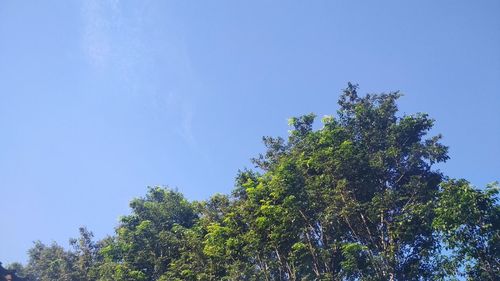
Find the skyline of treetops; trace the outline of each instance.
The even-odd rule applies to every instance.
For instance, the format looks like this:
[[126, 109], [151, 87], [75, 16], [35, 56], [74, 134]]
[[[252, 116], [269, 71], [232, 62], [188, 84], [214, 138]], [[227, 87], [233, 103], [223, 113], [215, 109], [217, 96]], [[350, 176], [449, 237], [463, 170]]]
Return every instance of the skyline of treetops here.
[[114, 234], [99, 240], [94, 239], [92, 231], [83, 226], [79, 230], [80, 236], [70, 240], [69, 247], [37, 241], [28, 252], [28, 262], [3, 265], [29, 280], [89, 281], [94, 280], [140, 281], [167, 280], [456, 280], [496, 280], [500, 274], [500, 207], [498, 203], [499, 188], [497, 183], [478, 188], [466, 180], [467, 175], [455, 179], [444, 174], [435, 166], [448, 160], [448, 147], [441, 142], [441, 135], [429, 135], [435, 121], [425, 113], [399, 114], [398, 107], [399, 92], [360, 95], [356, 84], [349, 83], [338, 99], [339, 110], [335, 114], [324, 116], [318, 129], [313, 125], [317, 118], [313, 113], [291, 118], [288, 138], [263, 136], [265, 151], [252, 159], [255, 169], [241, 169], [236, 176], [235, 186], [230, 194], [215, 194], [207, 200], [189, 201], [180, 191], [164, 186], [148, 187], [145, 195], [130, 201], [131, 214], [122, 216]]

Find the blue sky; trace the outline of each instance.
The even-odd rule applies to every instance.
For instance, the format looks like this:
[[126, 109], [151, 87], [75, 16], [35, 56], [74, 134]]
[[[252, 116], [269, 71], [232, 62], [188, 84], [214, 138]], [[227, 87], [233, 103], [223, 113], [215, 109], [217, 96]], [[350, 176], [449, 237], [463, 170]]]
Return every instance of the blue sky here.
[[145, 194], [147, 185], [167, 185], [177, 188], [192, 200], [204, 199], [215, 193], [228, 193], [232, 188], [237, 170], [252, 165], [248, 159], [263, 151], [261, 135], [287, 136], [287, 118], [312, 112], [320, 116], [335, 113], [339, 94], [348, 81], [359, 83], [362, 93], [400, 90], [406, 95], [399, 101], [402, 113], [427, 112], [437, 120], [433, 133], [443, 133], [444, 143], [450, 146], [450, 160], [439, 168], [448, 176], [466, 178], [479, 187], [500, 178], [500, 1], [138, 1], [100, 0], [62, 1], [1, 1], [0, 6], [0, 183], [1, 205], [0, 262], [25, 261], [33, 240], [66, 244], [70, 237], [75, 237], [79, 226], [85, 225], [100, 238], [112, 233], [120, 215], [128, 214], [128, 201]]

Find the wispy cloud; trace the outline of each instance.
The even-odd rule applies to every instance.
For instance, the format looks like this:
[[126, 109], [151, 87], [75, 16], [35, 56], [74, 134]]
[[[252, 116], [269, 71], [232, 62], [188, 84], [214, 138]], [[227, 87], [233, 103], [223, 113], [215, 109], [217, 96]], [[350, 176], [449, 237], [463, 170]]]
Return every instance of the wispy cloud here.
[[190, 146], [196, 146], [196, 139], [193, 127], [196, 115], [196, 110], [194, 93], [198, 91], [195, 77], [187, 47], [176, 22], [168, 19], [168, 11], [159, 17], [160, 13], [154, 10], [156, 3], [147, 1], [138, 3], [133, 7], [126, 6], [118, 0], [83, 0], [81, 11], [83, 21], [82, 48], [87, 61], [95, 71], [104, 75], [111, 75], [118, 78], [122, 87], [126, 88], [130, 99], [148, 103], [153, 103], [158, 115], [163, 115], [162, 119]]
[[120, 75], [125, 76], [135, 74], [135, 69], [139, 63], [147, 58], [145, 53], [146, 51], [140, 34], [143, 30], [142, 22], [146, 14], [139, 12], [132, 16], [124, 16], [123, 6], [119, 0], [82, 0], [81, 13], [83, 23], [82, 36], [82, 49], [88, 62], [95, 70], [103, 72], [110, 71], [114, 73], [119, 72]]
[[90, 64], [97, 68], [103, 68], [108, 65], [112, 51], [112, 44], [110, 36], [111, 30], [118, 16], [118, 1], [107, 1], [89, 0], [82, 2], [83, 34], [82, 43], [83, 50]]
[[155, 110], [164, 116], [161, 119], [167, 122], [174, 122], [179, 125], [175, 127], [174, 132], [180, 137], [189, 145], [192, 147], [197, 147], [197, 142], [193, 126], [195, 121], [196, 113], [195, 103], [191, 101], [189, 96], [182, 95], [182, 92], [174, 92], [172, 91], [164, 94], [160, 92], [155, 95], [154, 106]]

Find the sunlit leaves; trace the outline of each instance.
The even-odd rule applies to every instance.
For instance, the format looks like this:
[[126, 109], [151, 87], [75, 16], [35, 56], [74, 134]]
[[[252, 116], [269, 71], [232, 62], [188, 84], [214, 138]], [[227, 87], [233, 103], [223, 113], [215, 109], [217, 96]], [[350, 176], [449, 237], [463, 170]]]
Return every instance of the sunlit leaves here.
[[339, 99], [339, 109], [336, 116], [324, 116], [322, 128], [314, 130], [315, 114], [310, 114], [289, 119], [291, 129], [288, 138], [263, 137], [265, 152], [252, 161], [259, 170], [241, 170], [236, 177], [235, 188], [230, 196], [218, 194], [204, 201], [190, 202], [177, 191], [161, 187], [149, 188], [145, 197], [131, 200], [131, 214], [122, 217], [114, 235], [94, 244], [89, 233], [83, 231], [74, 251], [67, 251], [56, 245], [46, 246], [38, 242], [31, 251], [28, 269], [41, 280], [267, 280], [451, 280], [461, 273], [471, 280], [492, 280], [499, 275], [500, 249], [498, 187], [493, 185], [484, 190], [473, 189], [468, 182], [449, 180], [434, 168], [434, 164], [446, 161], [448, 148], [440, 143], [442, 136], [428, 136], [435, 122], [426, 114], [398, 115], [397, 99], [402, 95], [396, 92], [362, 96], [358, 95], [358, 85], [349, 84]]

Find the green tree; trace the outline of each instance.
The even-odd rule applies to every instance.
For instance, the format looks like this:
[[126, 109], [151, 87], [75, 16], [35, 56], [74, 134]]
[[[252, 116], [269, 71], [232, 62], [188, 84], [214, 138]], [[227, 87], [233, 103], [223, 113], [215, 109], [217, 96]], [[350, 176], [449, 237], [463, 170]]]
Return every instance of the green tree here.
[[468, 280], [497, 280], [500, 275], [500, 207], [497, 202], [499, 191], [498, 184], [489, 185], [483, 190], [474, 189], [466, 180], [451, 180], [443, 184], [439, 202], [436, 208], [437, 215], [434, 221], [434, 226], [439, 232], [442, 237], [447, 249], [451, 252], [448, 257], [452, 265], [450, 273], [467, 276]]
[[131, 203], [132, 214], [122, 218], [121, 223], [117, 230], [117, 235], [114, 240], [101, 251], [107, 262], [100, 268], [115, 280], [158, 280], [169, 268], [170, 264], [180, 257], [183, 242], [181, 233], [183, 228], [192, 228], [197, 217], [193, 205], [184, 198], [179, 192], [158, 187], [150, 188], [145, 198], [134, 199]]
[[76, 239], [71, 239], [70, 244], [74, 250], [73, 254], [75, 257], [75, 264], [74, 264], [76, 272], [74, 272], [78, 275], [77, 279], [80, 281], [92, 281], [98, 279], [98, 264], [102, 261], [102, 257], [99, 253], [100, 249], [100, 244], [92, 240], [94, 236], [92, 232], [88, 230], [84, 226], [79, 228], [80, 237]]
[[427, 136], [435, 123], [426, 114], [398, 115], [397, 101], [401, 96], [398, 92], [360, 96], [357, 85], [349, 84], [338, 100], [339, 108], [336, 116], [325, 116], [319, 129], [313, 127], [316, 115], [310, 114], [290, 119], [291, 130], [288, 138], [263, 137], [266, 151], [253, 160], [257, 170], [241, 170], [236, 177], [236, 186], [230, 196], [217, 194], [205, 201], [189, 202], [177, 191], [160, 187], [149, 188], [145, 197], [131, 201], [132, 213], [122, 218], [115, 235], [94, 243], [92, 233], [81, 227], [79, 239], [71, 240], [72, 250], [67, 251], [56, 244], [47, 246], [38, 241], [30, 251], [30, 261], [23, 271], [34, 280], [97, 280], [101, 281], [204, 280], [287, 280], [455, 280], [465, 275], [469, 280], [495, 280], [500, 274], [500, 208], [498, 204], [498, 185], [492, 185], [483, 190], [474, 189], [466, 180], [449, 180], [434, 165], [448, 160], [447, 147], [440, 143], [441, 136]]
[[46, 281], [58, 280], [65, 281], [78, 281], [78, 274], [76, 268], [76, 255], [53, 242], [49, 247], [38, 240], [29, 251], [29, 260], [24, 272], [29, 280]]
[[396, 102], [400, 95], [393, 93], [360, 97], [357, 93], [357, 86], [349, 84], [339, 101], [338, 117], [324, 117], [322, 129], [313, 130], [314, 114], [291, 119], [292, 130], [288, 139], [265, 137], [264, 142], [268, 149], [264, 155], [260, 155], [254, 162], [264, 174], [248, 173], [240, 178], [235, 194], [237, 199], [235, 206], [236, 213], [228, 213], [226, 220], [209, 227], [206, 244], [210, 245], [208, 254], [223, 257], [235, 264], [242, 260], [228, 255], [228, 245], [239, 245], [236, 249], [243, 249], [253, 257], [247, 261], [268, 280], [310, 280], [314, 279], [335, 280], [432, 280], [437, 272], [435, 256], [439, 248], [432, 226], [439, 187], [443, 177], [439, 171], [432, 169], [433, 164], [447, 160], [447, 148], [439, 143], [440, 136], [424, 138], [434, 123], [425, 113], [398, 117]]
[[[22, 277], [26, 276], [26, 270], [24, 266], [20, 263], [19, 262], [15, 262], [6, 266], [6, 269], [15, 273], [15, 275], [22, 278]], [[2, 272], [1, 266], [1, 262], [0, 265], [0, 272]]]
[[80, 237], [76, 239], [70, 239], [70, 245], [73, 249], [67, 250], [55, 242], [48, 246], [39, 241], [35, 242], [34, 246], [29, 251], [29, 260], [27, 266], [23, 267], [19, 264], [16, 269], [23, 276], [27, 276], [29, 280], [38, 280], [42, 281], [49, 280], [78, 281], [98, 280], [97, 270], [98, 264], [103, 259], [99, 254], [100, 244], [92, 240], [93, 234], [84, 227], [79, 228]]

